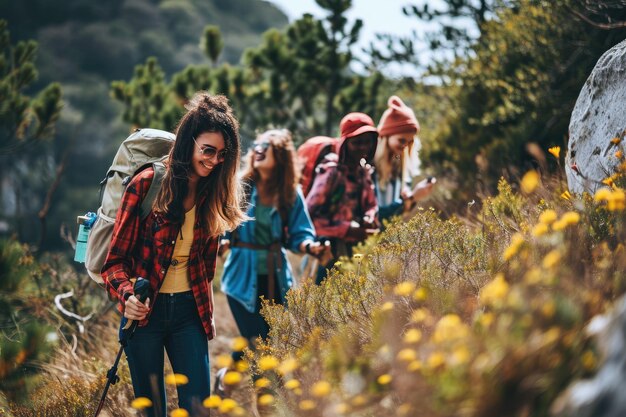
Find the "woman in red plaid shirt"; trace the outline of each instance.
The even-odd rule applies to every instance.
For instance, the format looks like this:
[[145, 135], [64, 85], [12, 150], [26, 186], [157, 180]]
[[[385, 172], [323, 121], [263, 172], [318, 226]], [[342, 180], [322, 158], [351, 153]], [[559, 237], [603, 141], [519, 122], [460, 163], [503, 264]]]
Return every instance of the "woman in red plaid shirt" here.
[[[177, 386], [180, 407], [192, 413], [210, 393], [208, 339], [214, 338], [212, 281], [215, 269], [219, 235], [235, 228], [247, 217], [241, 209], [244, 194], [235, 176], [240, 156], [240, 141], [237, 122], [225, 97], [199, 93], [190, 102], [177, 128], [175, 144], [168, 158], [166, 174], [150, 214], [143, 222], [140, 217], [140, 206], [154, 175], [152, 168], [144, 169], [131, 180], [124, 194], [118, 211], [110, 249], [102, 271], [108, 292], [119, 300], [125, 320], [139, 320], [140, 324], [125, 348], [135, 396], [151, 398], [153, 404], [147, 415], [166, 415], [166, 399], [164, 385], [164, 350], [168, 355], [174, 373], [186, 375], [188, 383]], [[153, 297], [142, 304], [134, 295], [130, 278], [143, 277], [150, 281]]]

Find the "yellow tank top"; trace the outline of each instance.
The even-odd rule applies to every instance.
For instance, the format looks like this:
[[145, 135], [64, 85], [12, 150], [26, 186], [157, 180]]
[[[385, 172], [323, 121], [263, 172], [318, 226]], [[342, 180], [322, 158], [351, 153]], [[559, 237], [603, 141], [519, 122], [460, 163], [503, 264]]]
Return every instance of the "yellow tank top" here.
[[195, 204], [189, 211], [185, 213], [185, 217], [184, 222], [181, 228], [175, 244], [171, 263], [159, 293], [177, 293], [191, 290], [190, 283], [188, 265], [189, 255], [193, 240], [196, 209]]

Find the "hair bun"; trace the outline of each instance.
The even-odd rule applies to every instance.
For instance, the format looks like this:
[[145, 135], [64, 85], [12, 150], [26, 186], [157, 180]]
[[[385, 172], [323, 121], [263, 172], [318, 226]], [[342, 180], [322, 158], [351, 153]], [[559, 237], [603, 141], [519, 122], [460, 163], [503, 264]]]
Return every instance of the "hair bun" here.
[[207, 110], [212, 109], [217, 110], [221, 112], [230, 114], [232, 110], [228, 102], [228, 98], [223, 95], [212, 95], [206, 91], [201, 91], [196, 93], [185, 107], [188, 110], [200, 109]]

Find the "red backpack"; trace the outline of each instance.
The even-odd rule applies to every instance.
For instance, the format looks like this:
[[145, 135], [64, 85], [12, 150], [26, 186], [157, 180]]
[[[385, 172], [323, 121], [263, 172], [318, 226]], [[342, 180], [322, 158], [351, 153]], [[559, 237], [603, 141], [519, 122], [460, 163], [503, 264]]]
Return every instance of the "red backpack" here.
[[316, 136], [306, 140], [297, 150], [297, 155], [302, 168], [302, 173], [300, 182], [304, 196], [307, 196], [313, 184], [315, 176], [315, 168], [323, 161], [325, 156], [330, 153], [336, 152], [337, 139], [325, 136]]

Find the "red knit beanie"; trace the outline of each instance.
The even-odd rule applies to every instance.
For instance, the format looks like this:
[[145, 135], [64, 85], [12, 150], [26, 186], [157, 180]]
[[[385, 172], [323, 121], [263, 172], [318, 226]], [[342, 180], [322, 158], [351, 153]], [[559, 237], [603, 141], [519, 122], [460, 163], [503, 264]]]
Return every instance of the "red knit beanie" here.
[[380, 120], [378, 127], [379, 136], [383, 137], [387, 137], [394, 134], [406, 132], [411, 132], [415, 134], [419, 133], [420, 129], [419, 123], [412, 109], [405, 105], [403, 101], [398, 97], [394, 95], [389, 98], [388, 103], [388, 108], [383, 114]]

